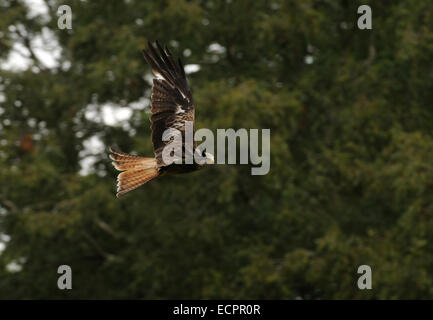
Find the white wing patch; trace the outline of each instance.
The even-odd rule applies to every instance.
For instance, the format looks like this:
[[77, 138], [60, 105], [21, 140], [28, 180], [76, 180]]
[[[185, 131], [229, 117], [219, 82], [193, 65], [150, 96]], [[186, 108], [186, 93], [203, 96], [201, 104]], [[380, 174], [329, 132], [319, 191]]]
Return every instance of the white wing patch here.
[[180, 105], [177, 105], [177, 109], [175, 113], [176, 114], [186, 113], [184, 112], [186, 111], [182, 109]]
[[[184, 93], [180, 90], [178, 90], [184, 99], [186, 99], [186, 97]], [[188, 101], [190, 100], [188, 99], [187, 99]]]
[[161, 74], [156, 72], [155, 74], [157, 79], [161, 80], [165, 80], [165, 79]]

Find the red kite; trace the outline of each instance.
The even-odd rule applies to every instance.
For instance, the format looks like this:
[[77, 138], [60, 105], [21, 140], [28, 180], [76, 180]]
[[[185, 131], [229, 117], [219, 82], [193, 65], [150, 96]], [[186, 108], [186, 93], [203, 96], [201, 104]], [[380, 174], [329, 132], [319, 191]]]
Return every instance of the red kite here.
[[[157, 78], [153, 79], [151, 102], [151, 135], [155, 157], [149, 158], [132, 155], [110, 148], [110, 157], [115, 168], [121, 172], [117, 178], [117, 197], [135, 189], [154, 178], [169, 173], [185, 173], [194, 171], [203, 167], [205, 163], [214, 163], [214, 156], [203, 151], [201, 155], [206, 161], [201, 164], [193, 162], [192, 164], [178, 163], [166, 164], [163, 159], [163, 150], [171, 141], [163, 141], [163, 134], [166, 130], [175, 129], [182, 134], [182, 159], [185, 159], [185, 133], [187, 121], [194, 122], [194, 107], [192, 94], [188, 86], [183, 64], [179, 58], [176, 63], [167, 47], [162, 48], [156, 40], [155, 47], [149, 42], [147, 51], [143, 49], [143, 54], [153, 73]], [[197, 145], [194, 141], [192, 150], [196, 150]]]

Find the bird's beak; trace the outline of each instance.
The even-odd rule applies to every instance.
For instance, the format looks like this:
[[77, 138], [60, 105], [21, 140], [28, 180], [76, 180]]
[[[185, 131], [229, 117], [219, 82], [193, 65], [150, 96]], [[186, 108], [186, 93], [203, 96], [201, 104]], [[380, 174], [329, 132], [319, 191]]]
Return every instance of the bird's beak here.
[[207, 155], [207, 159], [206, 163], [209, 164], [214, 164], [214, 157], [213, 155], [208, 153]]

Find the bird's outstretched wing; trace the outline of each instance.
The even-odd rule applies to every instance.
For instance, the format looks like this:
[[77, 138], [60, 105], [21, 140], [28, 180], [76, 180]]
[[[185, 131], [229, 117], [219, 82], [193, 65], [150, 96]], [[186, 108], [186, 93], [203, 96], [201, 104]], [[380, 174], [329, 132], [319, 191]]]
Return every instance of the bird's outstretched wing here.
[[153, 79], [153, 83], [151, 99], [151, 119], [152, 141], [156, 160], [159, 166], [165, 166], [162, 156], [162, 151], [169, 141], [163, 141], [162, 138], [164, 131], [171, 128], [179, 130], [182, 134], [182, 141], [185, 141], [185, 121], [194, 121], [194, 106], [191, 92], [188, 86], [186, 77], [183, 65], [180, 58], [176, 63], [167, 47], [162, 48], [156, 40], [155, 47], [148, 41], [148, 50], [143, 50], [144, 57], [150, 66], [154, 74], [157, 78]]

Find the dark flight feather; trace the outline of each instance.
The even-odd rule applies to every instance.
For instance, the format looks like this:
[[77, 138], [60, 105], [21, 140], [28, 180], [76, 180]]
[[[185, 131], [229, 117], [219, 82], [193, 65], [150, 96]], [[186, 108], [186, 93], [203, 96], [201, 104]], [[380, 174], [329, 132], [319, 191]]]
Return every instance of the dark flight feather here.
[[182, 140], [185, 141], [185, 121], [194, 121], [194, 107], [192, 99], [192, 95], [187, 83], [184, 68], [180, 60], [176, 63], [167, 47], [163, 49], [157, 41], [153, 46], [149, 41], [148, 46], [148, 50], [143, 50], [144, 57], [150, 66], [154, 74], [163, 79], [154, 79], [153, 83], [151, 99], [151, 119], [152, 139], [155, 155], [159, 167], [166, 166], [162, 159], [162, 151], [168, 142], [162, 141], [162, 137], [165, 130], [172, 128], [179, 130], [182, 134]]

